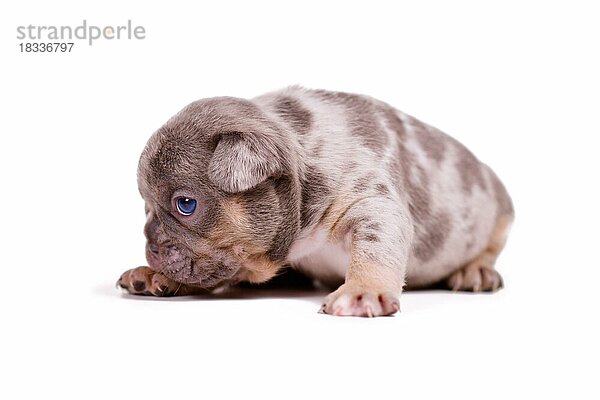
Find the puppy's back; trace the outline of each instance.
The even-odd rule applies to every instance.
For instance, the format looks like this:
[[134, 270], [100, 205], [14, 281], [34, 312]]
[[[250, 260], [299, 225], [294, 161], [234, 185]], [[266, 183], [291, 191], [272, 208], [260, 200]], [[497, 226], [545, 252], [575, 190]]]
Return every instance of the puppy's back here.
[[427, 285], [440, 279], [444, 275], [473, 259], [485, 249], [500, 218], [511, 221], [513, 216], [512, 202], [504, 186], [491, 169], [481, 162], [462, 144], [439, 130], [395, 109], [386, 103], [363, 95], [290, 87], [252, 100], [289, 130], [304, 161], [303, 182], [302, 227], [306, 229], [318, 223], [327, 209], [341, 197], [386, 196], [407, 207], [414, 230], [414, 241], [409, 261], [408, 280], [415, 286]]

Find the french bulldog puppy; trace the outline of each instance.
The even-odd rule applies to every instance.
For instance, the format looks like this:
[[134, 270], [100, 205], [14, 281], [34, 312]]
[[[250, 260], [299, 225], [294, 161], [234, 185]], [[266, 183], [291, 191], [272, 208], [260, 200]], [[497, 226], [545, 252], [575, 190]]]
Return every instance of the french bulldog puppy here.
[[362, 95], [291, 87], [249, 100], [227, 97], [203, 99], [188, 105], [151, 136], [139, 160], [138, 185], [146, 204], [146, 254], [149, 267], [140, 267], [124, 272], [117, 284], [133, 294], [161, 296], [197, 294], [242, 281], [260, 283], [270, 280], [288, 266], [337, 289], [326, 297], [321, 312], [343, 316], [383, 316], [400, 311], [399, 296], [403, 288], [422, 288], [436, 284], [463, 291], [494, 291], [502, 286], [502, 278], [493, 266], [504, 245], [514, 213], [511, 200], [499, 178], [458, 141], [381, 101]]

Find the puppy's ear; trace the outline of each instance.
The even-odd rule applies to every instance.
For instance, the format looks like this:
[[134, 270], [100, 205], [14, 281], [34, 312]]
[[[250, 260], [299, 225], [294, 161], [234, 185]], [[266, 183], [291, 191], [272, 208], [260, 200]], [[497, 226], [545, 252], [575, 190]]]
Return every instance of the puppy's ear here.
[[268, 178], [282, 173], [285, 169], [287, 163], [284, 157], [285, 150], [276, 141], [259, 134], [241, 133], [227, 133], [221, 135], [208, 167], [208, 175], [210, 180], [221, 189], [230, 193], [245, 191], [254, 187]]

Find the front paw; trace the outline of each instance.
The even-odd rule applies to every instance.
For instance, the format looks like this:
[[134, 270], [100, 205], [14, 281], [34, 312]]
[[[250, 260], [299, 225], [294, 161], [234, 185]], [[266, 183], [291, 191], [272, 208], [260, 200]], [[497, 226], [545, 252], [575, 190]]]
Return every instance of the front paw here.
[[338, 316], [349, 316], [372, 317], [390, 315], [400, 311], [400, 306], [398, 296], [388, 291], [368, 288], [354, 287], [347, 284], [344, 284], [335, 291], [327, 296], [320, 312]]
[[186, 294], [188, 287], [172, 280], [161, 274], [156, 272], [148, 267], [137, 267], [123, 273], [117, 282], [117, 286], [126, 290], [131, 294], [153, 296], [170, 296]]

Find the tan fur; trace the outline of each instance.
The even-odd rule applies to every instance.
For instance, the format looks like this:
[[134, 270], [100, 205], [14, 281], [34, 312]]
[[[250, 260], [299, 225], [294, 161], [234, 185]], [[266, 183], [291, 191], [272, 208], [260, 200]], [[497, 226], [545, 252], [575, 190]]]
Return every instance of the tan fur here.
[[[264, 247], [255, 243], [255, 237], [252, 233], [245, 210], [235, 198], [223, 200], [222, 204], [223, 210], [223, 215], [216, 225], [215, 228], [207, 233], [207, 238], [214, 247], [230, 247], [242, 244], [244, 245], [245, 252], [251, 254], [264, 253]], [[248, 246], [251, 242], [252, 246]]]
[[351, 263], [346, 276], [346, 282], [350, 285], [365, 288], [369, 288], [381, 293], [400, 293], [402, 286], [402, 282], [394, 271], [382, 269], [371, 261], [361, 259], [359, 254], [353, 254]]
[[348, 210], [352, 207], [352, 205], [361, 199], [353, 193], [348, 196], [335, 200], [326, 211], [321, 219], [321, 223], [325, 228], [329, 230], [331, 240], [339, 240], [348, 229], [348, 227], [340, 223]]
[[231, 248], [237, 257], [241, 267], [240, 271], [236, 275], [237, 279], [254, 283], [261, 283], [273, 278], [282, 267], [282, 265], [271, 261], [265, 254], [266, 248], [251, 230], [246, 211], [235, 196], [222, 202], [224, 215], [213, 231], [209, 232], [207, 237], [213, 247]]
[[459, 290], [476, 292], [483, 291], [495, 291], [503, 286], [503, 281], [500, 275], [493, 269], [497, 258], [505, 244], [513, 217], [510, 215], [502, 215], [499, 219], [493, 231], [488, 245], [483, 252], [474, 259], [448, 277], [446, 281], [449, 288], [455, 291]]
[[400, 307], [397, 299], [404, 283], [403, 279], [394, 268], [387, 268], [373, 260], [363, 252], [361, 247], [353, 234], [351, 249], [351, 259], [345, 279], [345, 283], [327, 297], [326, 301], [322, 308], [322, 312], [334, 315], [343, 316], [349, 315], [371, 317], [379, 315], [388, 315], [399, 311]]
[[207, 238], [213, 247], [218, 248], [232, 248], [241, 261], [245, 261], [250, 256], [258, 257], [264, 255], [267, 249], [265, 245], [253, 232], [250, 226], [244, 207], [234, 198], [224, 200], [222, 204], [224, 212], [224, 216], [219, 221], [214, 229], [207, 234]]
[[242, 277], [249, 282], [254, 283], [263, 283], [274, 277], [281, 269], [283, 265], [274, 263], [265, 256], [263, 254], [258, 256], [253, 256], [246, 258], [243, 262], [243, 269], [240, 273], [240, 277]]
[[500, 253], [505, 246], [509, 231], [513, 221], [514, 217], [511, 215], [503, 215], [499, 217], [499, 218], [491, 237], [490, 242], [488, 246], [487, 251], [491, 254], [496, 258]]
[[223, 208], [224, 218], [227, 221], [223, 221], [223, 223], [227, 223], [231, 225], [233, 229], [239, 229], [247, 233], [250, 225], [247, 218], [246, 211], [240, 203], [237, 198], [233, 197], [234, 198], [224, 199], [221, 204]]

